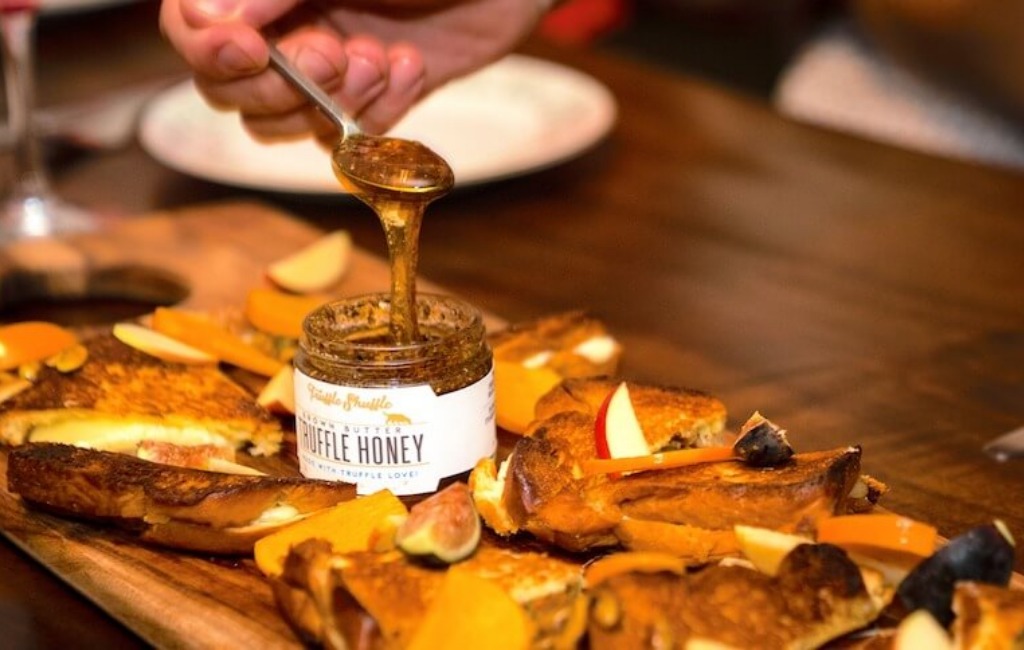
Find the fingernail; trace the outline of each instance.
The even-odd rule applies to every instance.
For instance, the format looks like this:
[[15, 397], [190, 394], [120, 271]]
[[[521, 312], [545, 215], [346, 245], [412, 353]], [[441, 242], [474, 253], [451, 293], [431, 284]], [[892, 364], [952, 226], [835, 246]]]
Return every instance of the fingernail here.
[[231, 16], [238, 10], [238, 0], [195, 0], [193, 4], [194, 8], [198, 11], [213, 19], [223, 19]]
[[326, 57], [320, 52], [314, 49], [304, 48], [297, 53], [296, 62], [299, 68], [309, 77], [319, 85], [326, 85], [340, 77], [342, 72], [331, 60]]
[[238, 73], [256, 72], [260, 67], [256, 59], [236, 43], [229, 42], [222, 47], [217, 53], [217, 59], [218, 65], [227, 72]]
[[406, 96], [418, 96], [422, 90], [425, 81], [423, 68], [414, 61], [406, 59], [396, 59], [393, 63], [391, 71], [390, 82], [392, 88], [397, 92]]
[[382, 84], [384, 79], [381, 71], [370, 60], [360, 57], [350, 57], [345, 75], [345, 93], [354, 97], [362, 97], [370, 93], [373, 88]]

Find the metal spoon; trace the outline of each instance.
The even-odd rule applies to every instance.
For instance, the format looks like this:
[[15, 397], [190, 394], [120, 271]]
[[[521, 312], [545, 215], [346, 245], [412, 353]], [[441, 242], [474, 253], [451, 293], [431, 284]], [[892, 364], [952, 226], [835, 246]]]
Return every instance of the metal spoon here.
[[341, 136], [340, 141], [344, 141], [350, 136], [360, 134], [361, 130], [354, 120], [347, 116], [337, 104], [318, 86], [302, 73], [295, 68], [273, 43], [268, 43], [271, 66], [307, 98], [326, 117], [335, 125]]
[[1017, 458], [1024, 458], [1024, 425], [1000, 436], [989, 442], [983, 447], [983, 451], [996, 460], [1002, 462]]
[[373, 209], [380, 219], [386, 234], [391, 265], [392, 286], [390, 331], [395, 341], [401, 344], [410, 344], [419, 339], [416, 317], [415, 278], [420, 224], [427, 204], [450, 191], [454, 185], [454, 172], [445, 160], [420, 142], [398, 138], [363, 134], [355, 123], [342, 112], [326, 93], [291, 65], [274, 45], [270, 43], [270, 61], [273, 68], [301, 92], [338, 128], [341, 136], [331, 155], [332, 167], [341, 184], [355, 196]]
[[315, 105], [337, 128], [341, 136], [332, 154], [332, 162], [335, 173], [346, 187], [365, 202], [369, 202], [366, 194], [386, 189], [391, 192], [419, 194], [422, 201], [432, 200], [448, 192], [454, 186], [454, 175], [448, 163], [434, 152], [419, 142], [390, 137], [364, 135], [353, 119], [345, 114], [325, 92], [291, 64], [273, 43], [269, 43], [270, 65]]

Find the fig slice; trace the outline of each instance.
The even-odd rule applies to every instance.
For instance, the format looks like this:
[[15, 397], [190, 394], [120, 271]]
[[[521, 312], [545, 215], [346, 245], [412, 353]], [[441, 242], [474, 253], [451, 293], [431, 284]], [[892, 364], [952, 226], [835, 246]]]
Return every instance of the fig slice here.
[[786, 431], [762, 416], [759, 412], [755, 412], [742, 427], [739, 435], [734, 445], [734, 452], [748, 465], [754, 467], [775, 467], [788, 462], [795, 452], [786, 438]]
[[450, 565], [466, 559], [474, 553], [479, 543], [481, 534], [481, 522], [470, 490], [465, 483], [457, 482], [411, 507], [408, 516], [397, 531], [395, 541], [398, 548], [411, 558], [432, 565]]
[[1002, 521], [997, 520], [992, 523], [978, 526], [956, 537], [914, 568], [900, 584], [897, 591], [899, 598], [909, 612], [924, 608], [944, 626], [948, 626], [955, 617], [951, 606], [956, 583], [963, 581], [979, 582], [1006, 587], [1012, 574], [1015, 553], [1014, 540]]

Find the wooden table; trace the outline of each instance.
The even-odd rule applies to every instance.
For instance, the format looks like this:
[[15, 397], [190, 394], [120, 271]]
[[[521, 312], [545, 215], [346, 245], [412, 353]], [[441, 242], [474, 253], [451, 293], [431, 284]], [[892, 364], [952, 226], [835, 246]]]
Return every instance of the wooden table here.
[[[892, 510], [935, 523], [946, 536], [999, 516], [1024, 540], [1024, 463], [996, 463], [980, 453], [983, 442], [1024, 422], [1024, 176], [1017, 173], [940, 160], [790, 123], [765, 106], [682, 76], [590, 52], [563, 52], [534, 48], [530, 52], [556, 58], [591, 73], [612, 88], [620, 103], [620, 121], [610, 138], [581, 158], [543, 173], [456, 193], [432, 207], [422, 234], [421, 274], [512, 321], [583, 306], [601, 317], [626, 345], [625, 374], [630, 378], [703, 388], [723, 398], [736, 425], [756, 409], [787, 428], [795, 445], [805, 450], [856, 443], [864, 447], [864, 470], [892, 486], [885, 502]], [[379, 253], [384, 248], [380, 229], [366, 209], [352, 202], [251, 194], [173, 173], [135, 147], [101, 155], [62, 156], [56, 168], [57, 187], [67, 198], [127, 215], [224, 198], [258, 198], [322, 228], [347, 227], [360, 247]], [[157, 36], [154, 2], [43, 23], [42, 100], [57, 102], [184, 69]], [[39, 646], [134, 647], [139, 640], [5, 542], [0, 544], [0, 617], [31, 613]]]

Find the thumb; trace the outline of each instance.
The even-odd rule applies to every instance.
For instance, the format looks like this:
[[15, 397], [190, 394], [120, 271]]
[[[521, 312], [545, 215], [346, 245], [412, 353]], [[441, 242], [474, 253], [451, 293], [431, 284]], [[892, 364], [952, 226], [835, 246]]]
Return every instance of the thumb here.
[[300, 4], [304, 0], [180, 0], [180, 12], [186, 24], [192, 28], [204, 28], [218, 23], [241, 22], [254, 28], [259, 29], [277, 20]]

